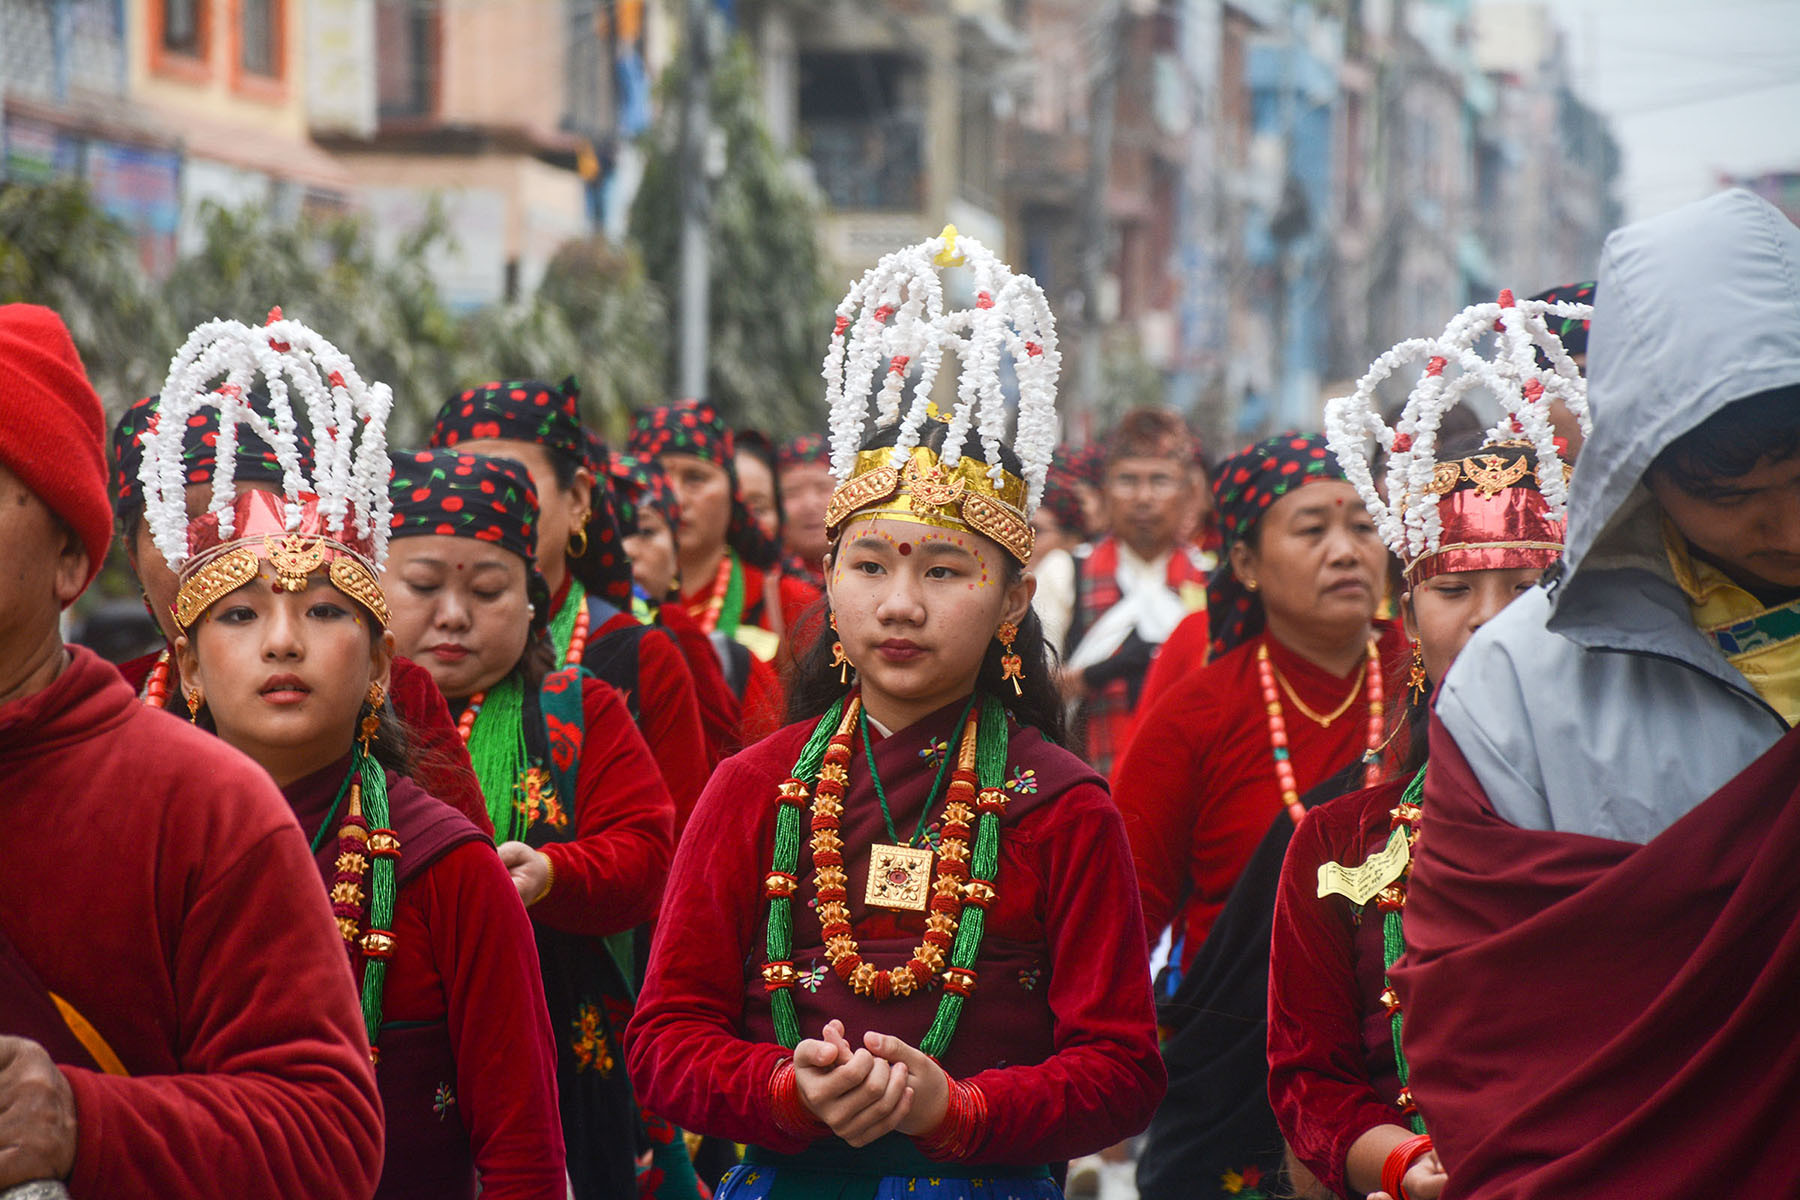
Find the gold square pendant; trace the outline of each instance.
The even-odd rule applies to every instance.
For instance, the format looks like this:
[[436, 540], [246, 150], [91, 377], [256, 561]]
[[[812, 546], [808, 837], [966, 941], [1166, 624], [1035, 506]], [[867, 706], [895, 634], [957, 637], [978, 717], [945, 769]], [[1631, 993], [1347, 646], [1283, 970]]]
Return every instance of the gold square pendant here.
[[878, 844], [871, 848], [869, 871], [864, 901], [867, 906], [919, 912], [925, 912], [930, 891], [930, 875], [934, 853], [930, 849]]

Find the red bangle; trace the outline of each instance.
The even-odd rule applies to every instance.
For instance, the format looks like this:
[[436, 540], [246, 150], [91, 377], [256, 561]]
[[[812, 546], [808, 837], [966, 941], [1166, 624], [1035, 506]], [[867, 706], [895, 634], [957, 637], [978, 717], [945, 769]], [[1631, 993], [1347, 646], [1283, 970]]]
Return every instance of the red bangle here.
[[805, 1104], [799, 1094], [793, 1061], [784, 1059], [777, 1065], [769, 1081], [771, 1114], [776, 1125], [784, 1132], [799, 1138], [813, 1139], [828, 1133], [829, 1129]]
[[972, 1083], [950, 1080], [948, 1101], [944, 1118], [933, 1131], [917, 1139], [917, 1147], [927, 1157], [936, 1161], [963, 1161], [971, 1157], [987, 1132], [987, 1107], [984, 1094]]
[[1415, 1162], [1433, 1149], [1433, 1142], [1429, 1134], [1420, 1134], [1411, 1137], [1396, 1145], [1387, 1155], [1381, 1174], [1381, 1188], [1396, 1200], [1410, 1200], [1403, 1186], [1404, 1176]]

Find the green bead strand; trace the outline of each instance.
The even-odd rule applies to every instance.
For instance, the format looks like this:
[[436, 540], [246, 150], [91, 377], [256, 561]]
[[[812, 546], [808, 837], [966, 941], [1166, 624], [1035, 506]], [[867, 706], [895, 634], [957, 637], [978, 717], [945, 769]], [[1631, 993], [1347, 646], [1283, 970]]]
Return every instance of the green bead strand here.
[[[1387, 974], [1405, 951], [1402, 909], [1395, 909], [1383, 913], [1384, 987], [1391, 988], [1392, 984]], [[1397, 1078], [1403, 1092], [1409, 1085], [1410, 1072], [1402, 1047], [1403, 1012], [1397, 1008], [1391, 1018], [1392, 1041], [1395, 1057]], [[1418, 805], [1421, 801], [1426, 769], [1422, 768], [1403, 794], [1402, 804]], [[1415, 1134], [1425, 1134], [1426, 1128], [1422, 1115], [1415, 1110], [1410, 1116], [1410, 1126]]]
[[[371, 830], [389, 828], [390, 814], [384, 768], [358, 747], [353, 771], [360, 779], [364, 814]], [[392, 933], [396, 892], [396, 860], [390, 856], [374, 857], [370, 872], [370, 912], [367, 929]], [[361, 1003], [370, 1047], [376, 1046], [382, 1022], [384, 985], [388, 959], [365, 957], [361, 990]]]
[[[806, 818], [798, 805], [782, 803], [777, 805], [775, 847], [771, 871], [797, 877], [800, 850]], [[819, 721], [804, 747], [791, 776], [811, 786], [816, 782], [827, 747], [841, 720], [845, 701], [841, 697]], [[765, 937], [765, 962], [788, 962], [792, 953], [793, 922], [791, 896], [771, 898]], [[800, 1036], [796, 1005], [791, 989], [783, 988], [771, 993], [772, 1017], [778, 1042], [790, 1049], [798, 1044]]]
[[495, 833], [496, 844], [522, 839], [524, 816], [515, 796], [529, 756], [524, 735], [523, 707], [524, 691], [520, 674], [515, 670], [487, 691], [469, 734], [468, 749]]

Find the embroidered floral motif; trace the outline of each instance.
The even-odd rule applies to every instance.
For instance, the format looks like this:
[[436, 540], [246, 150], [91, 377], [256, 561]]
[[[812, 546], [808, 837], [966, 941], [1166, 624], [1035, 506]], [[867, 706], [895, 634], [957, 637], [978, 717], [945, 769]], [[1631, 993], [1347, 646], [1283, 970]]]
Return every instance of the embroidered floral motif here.
[[941, 818], [932, 821], [922, 836], [923, 842], [935, 852], [940, 849], [942, 836], [942, 823]]
[[1026, 969], [1021, 969], [1018, 974], [1019, 987], [1028, 992], [1034, 991], [1041, 979], [1042, 971], [1038, 966]]
[[568, 816], [557, 795], [552, 777], [548, 771], [536, 765], [530, 767], [521, 775], [515, 805], [524, 818], [527, 829], [545, 821], [556, 829], [567, 828]]
[[578, 757], [581, 745], [581, 730], [573, 723], [564, 721], [550, 714], [545, 714], [545, 725], [548, 735], [550, 751], [558, 768], [565, 771], [571, 768]]
[[1260, 1186], [1263, 1179], [1263, 1169], [1252, 1163], [1239, 1169], [1227, 1170], [1221, 1177], [1221, 1185], [1225, 1193], [1241, 1200], [1269, 1200], [1268, 1194]]
[[799, 980], [800, 986], [813, 993], [817, 992], [822, 985], [828, 973], [828, 968], [824, 965], [815, 962], [809, 971], [801, 976]]
[[936, 739], [918, 752], [919, 756], [927, 767], [935, 767], [948, 752], [948, 743], [946, 739]]
[[1015, 766], [1010, 777], [1004, 785], [1007, 789], [1022, 795], [1035, 794], [1038, 790], [1038, 783], [1036, 777], [1035, 770], [1031, 768], [1022, 768]]
[[435, 1091], [433, 1102], [433, 1109], [440, 1121], [445, 1120], [450, 1110], [456, 1103], [454, 1092], [450, 1085], [446, 1082], [440, 1082]]
[[594, 1070], [604, 1077], [609, 1076], [615, 1065], [615, 1060], [602, 1024], [600, 1010], [592, 1004], [582, 1004], [577, 1010], [575, 1018], [571, 1023], [574, 1031], [571, 1046], [575, 1056], [577, 1071]]

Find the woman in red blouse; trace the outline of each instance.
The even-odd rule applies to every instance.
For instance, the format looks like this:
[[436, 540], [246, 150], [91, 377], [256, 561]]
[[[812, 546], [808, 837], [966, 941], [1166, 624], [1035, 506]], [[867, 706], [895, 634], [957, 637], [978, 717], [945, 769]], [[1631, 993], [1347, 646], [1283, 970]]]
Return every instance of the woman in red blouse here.
[[393, 536], [386, 576], [397, 640], [432, 672], [458, 716], [494, 821], [499, 852], [535, 929], [557, 1059], [557, 1079], [574, 1194], [582, 1200], [635, 1193], [637, 1115], [619, 1060], [618, 1030], [630, 1008], [630, 931], [652, 916], [668, 868], [674, 809], [659, 770], [616, 690], [557, 659], [544, 628], [550, 594], [534, 564], [536, 499], [527, 470], [510, 460], [436, 449], [397, 457], [391, 484]]
[[552, 595], [545, 620], [558, 665], [576, 661], [620, 693], [657, 761], [676, 808], [679, 829], [716, 761], [707, 748], [694, 681], [675, 636], [668, 629], [639, 621], [632, 611], [632, 571], [607, 485], [610, 455], [604, 443], [581, 425], [578, 387], [572, 377], [558, 385], [532, 380], [483, 383], [453, 396], [439, 409], [431, 445], [510, 459], [525, 465], [540, 501], [536, 562]]
[[[1162, 1091], [1143, 939], [1124, 834], [1101, 779], [1056, 743], [1062, 721], [1025, 568], [1030, 542], [1003, 544], [967, 523], [978, 489], [992, 488], [984, 464], [964, 456], [951, 488], [926, 498], [894, 470], [878, 474], [896, 440], [891, 426], [858, 458], [863, 467], [834, 501], [828, 593], [836, 633], [803, 659], [793, 690], [794, 723], [725, 763], [712, 779], [678, 851], [628, 1046], [632, 1074], [648, 1103], [688, 1128], [750, 1144], [749, 1158], [721, 1183], [720, 1200], [806, 1195], [1050, 1198], [1059, 1195], [1047, 1166], [1112, 1144], [1142, 1128]], [[978, 502], [1018, 514], [1026, 491], [1015, 459], [1002, 447], [1003, 482]], [[936, 447], [945, 426], [928, 421], [928, 442], [908, 455], [923, 489], [946, 477]]]
[[[1294, 834], [1281, 871], [1271, 941], [1268, 1002], [1269, 1096], [1277, 1122], [1294, 1155], [1338, 1196], [1389, 1195], [1389, 1200], [1435, 1200], [1447, 1183], [1406, 1086], [1404, 1061], [1397, 1054], [1401, 1008], [1387, 982], [1387, 970], [1404, 946], [1401, 924], [1407, 869], [1424, 779], [1423, 767], [1398, 779], [1327, 802], [1309, 812]], [[1515, 441], [1441, 457], [1436, 479], [1455, 478], [1436, 503], [1442, 534], [1406, 565], [1402, 615], [1415, 644], [1416, 677], [1422, 685], [1438, 684], [1473, 633], [1537, 580], [1560, 557], [1561, 522], [1550, 519], [1538, 485], [1535, 453]]]
[[1190, 964], [1253, 850], [1283, 809], [1298, 821], [1301, 794], [1381, 743], [1387, 665], [1397, 655], [1398, 635], [1375, 624], [1387, 555], [1371, 518], [1319, 435], [1284, 434], [1250, 447], [1219, 466], [1214, 486], [1227, 561], [1208, 586], [1212, 661], [1179, 680], [1144, 715], [1114, 778], [1114, 792], [1131, 841], [1148, 933], [1153, 940], [1173, 924], [1176, 972]]

